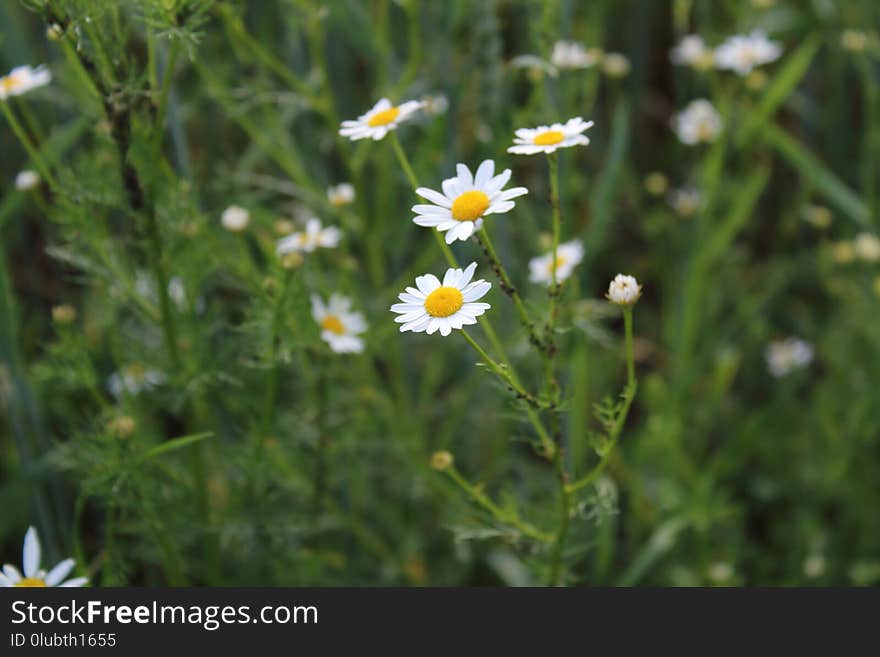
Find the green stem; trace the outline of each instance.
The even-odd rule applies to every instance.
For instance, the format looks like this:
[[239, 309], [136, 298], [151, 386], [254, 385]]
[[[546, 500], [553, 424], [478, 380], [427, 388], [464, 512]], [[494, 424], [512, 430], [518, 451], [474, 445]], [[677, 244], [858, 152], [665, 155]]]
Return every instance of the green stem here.
[[556, 450], [554, 461], [560, 489], [559, 512], [560, 516], [559, 525], [554, 540], [551, 558], [550, 572], [548, 582], [551, 587], [559, 585], [562, 573], [562, 553], [570, 524], [571, 508], [571, 494], [567, 482], [567, 475], [565, 471], [563, 450], [561, 448]]
[[632, 307], [626, 307], [624, 311], [625, 337], [626, 349], [627, 371], [627, 381], [629, 387], [635, 385], [635, 371], [634, 360], [633, 337], [633, 316]]
[[521, 323], [528, 333], [530, 342], [546, 357], [547, 353], [545, 346], [535, 331], [535, 325], [529, 316], [521, 297], [512, 283], [510, 278], [499, 258], [484, 223], [482, 230], [475, 235], [500, 282], [502, 291], [511, 299], [517, 311]]
[[266, 388], [264, 396], [264, 406], [260, 431], [257, 437], [258, 443], [255, 450], [258, 454], [262, 444], [271, 428], [274, 419], [275, 403], [280, 373], [280, 368], [276, 361], [277, 357], [277, 346], [283, 315], [284, 304], [292, 276], [294, 270], [288, 269], [285, 273], [281, 289], [278, 295], [273, 313], [270, 341], [270, 357], [271, 369], [266, 382]]
[[147, 218], [147, 223], [150, 251], [151, 264], [158, 287], [157, 291], [160, 307], [160, 314], [166, 346], [173, 369], [178, 370], [180, 366], [180, 359], [175, 326], [173, 318], [168, 287], [169, 281], [162, 256], [163, 252], [162, 240], [158, 224], [158, 219], [152, 211]]
[[10, 126], [18, 139], [26, 151], [29, 157], [43, 178], [49, 184], [53, 191], [57, 189], [57, 183], [51, 172], [50, 168], [41, 155], [26, 133], [6, 101], [0, 101], [0, 106]]
[[[548, 360], [553, 358], [556, 350], [555, 341], [555, 327], [557, 316], [557, 302], [560, 292], [559, 282], [557, 277], [558, 253], [561, 226], [558, 166], [557, 153], [548, 154], [549, 173], [551, 192], [552, 220], [552, 283], [549, 290], [550, 300], [550, 312], [546, 332], [545, 343], [548, 354]], [[548, 363], [548, 378], [552, 376], [552, 365]]]
[[499, 522], [511, 525], [527, 536], [541, 542], [550, 542], [552, 537], [519, 518], [517, 514], [513, 511], [503, 509], [497, 505], [477, 486], [470, 483], [458, 472], [454, 466], [450, 466], [445, 471], [452, 480], [460, 487], [478, 504], [489, 512]]

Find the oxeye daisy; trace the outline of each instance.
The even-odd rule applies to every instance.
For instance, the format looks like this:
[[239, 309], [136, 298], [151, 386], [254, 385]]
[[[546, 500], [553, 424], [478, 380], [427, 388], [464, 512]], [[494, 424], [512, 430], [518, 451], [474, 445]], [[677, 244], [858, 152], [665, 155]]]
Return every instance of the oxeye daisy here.
[[[556, 255], [556, 283], [563, 281], [571, 276], [575, 267], [581, 262], [584, 252], [582, 243], [578, 240], [573, 240], [559, 245]], [[553, 285], [553, 251], [532, 259], [529, 264], [531, 282]]]
[[588, 49], [581, 43], [574, 41], [568, 41], [560, 40], [555, 43], [553, 47], [550, 59], [551, 63], [557, 68], [561, 70], [569, 69], [571, 70], [588, 68], [600, 61], [602, 55], [601, 51], [594, 49]]
[[351, 299], [333, 292], [326, 304], [319, 296], [313, 295], [311, 299], [313, 317], [321, 329], [321, 338], [330, 346], [331, 350], [337, 353], [361, 353], [364, 348], [364, 341], [357, 336], [367, 330], [367, 325], [363, 315], [355, 312], [351, 312]]
[[779, 43], [769, 40], [764, 32], [757, 30], [748, 35], [737, 35], [729, 38], [715, 50], [715, 63], [718, 69], [732, 70], [742, 76], [748, 75], [754, 68], [776, 60], [782, 55], [782, 49]]
[[722, 118], [709, 101], [704, 99], [697, 99], [688, 104], [683, 111], [674, 117], [672, 122], [673, 128], [681, 142], [687, 145], [694, 145], [704, 142], [712, 142], [720, 133], [723, 126]]
[[329, 203], [335, 207], [339, 207], [350, 204], [355, 200], [356, 194], [354, 186], [350, 183], [344, 182], [327, 188], [327, 195]]
[[530, 129], [525, 128], [516, 130], [514, 145], [508, 148], [508, 152], [519, 154], [553, 153], [559, 148], [569, 147], [579, 145], [586, 145], [590, 143], [590, 139], [581, 133], [593, 126], [593, 121], [585, 122], [580, 116], [568, 120], [565, 124], [555, 123], [549, 126], [545, 125]]
[[318, 248], [335, 248], [341, 239], [342, 233], [338, 228], [332, 226], [324, 227], [319, 219], [311, 218], [307, 221], [305, 231], [292, 233], [278, 241], [276, 248], [278, 255], [285, 255], [289, 253], [302, 252], [309, 253]]
[[771, 342], [766, 346], [765, 357], [770, 373], [777, 378], [784, 376], [797, 369], [805, 367], [812, 361], [814, 354], [813, 347], [807, 342], [795, 337], [789, 337], [783, 340]]
[[682, 37], [681, 41], [670, 51], [670, 58], [673, 63], [677, 65], [685, 65], [700, 69], [710, 68], [714, 62], [714, 57], [712, 49], [708, 47], [702, 37], [696, 34], [689, 34]]
[[490, 290], [492, 284], [482, 279], [471, 281], [477, 265], [474, 261], [464, 270], [452, 268], [448, 269], [442, 281], [432, 274], [415, 277], [416, 287], [407, 287], [405, 292], [398, 295], [401, 302], [391, 306], [391, 311], [398, 314], [394, 321], [402, 324], [399, 331], [425, 332], [432, 334], [438, 331], [444, 336], [448, 336], [453, 329], [461, 329], [466, 325], [476, 324], [476, 319], [491, 307], [488, 303], [476, 302]]
[[15, 68], [7, 75], [0, 78], [0, 100], [4, 100], [11, 96], [16, 96], [24, 94], [32, 90], [46, 85], [50, 83], [52, 78], [50, 71], [44, 66], [40, 66], [36, 68], [29, 66], [20, 66]]
[[70, 558], [63, 560], [47, 572], [40, 568], [41, 554], [41, 546], [38, 535], [34, 527], [30, 527], [25, 535], [23, 549], [22, 572], [10, 564], [5, 564], [0, 575], [0, 587], [82, 587], [88, 582], [88, 578], [82, 576], [64, 581], [75, 565], [75, 561]]
[[353, 141], [368, 138], [375, 140], [382, 140], [389, 131], [397, 128], [399, 124], [410, 118], [422, 105], [422, 101], [408, 101], [395, 106], [386, 98], [382, 98], [375, 104], [373, 108], [355, 120], [347, 120], [342, 122], [339, 132], [341, 136], [349, 137]]
[[36, 171], [30, 170], [23, 170], [16, 175], [15, 182], [15, 186], [18, 191], [28, 191], [37, 187], [41, 181], [39, 175]]
[[475, 174], [464, 164], [457, 164], [457, 176], [442, 181], [442, 193], [423, 187], [416, 189], [416, 193], [432, 203], [415, 205], [411, 210], [417, 214], [412, 220], [419, 226], [436, 227], [439, 232], [447, 232], [445, 242], [451, 243], [457, 239], [466, 240], [483, 225], [483, 217], [490, 214], [506, 213], [516, 205], [512, 200], [529, 192], [524, 186], [501, 190], [511, 177], [511, 169], [506, 169], [498, 175], [494, 175], [495, 165], [492, 160], [485, 160], [479, 166]]

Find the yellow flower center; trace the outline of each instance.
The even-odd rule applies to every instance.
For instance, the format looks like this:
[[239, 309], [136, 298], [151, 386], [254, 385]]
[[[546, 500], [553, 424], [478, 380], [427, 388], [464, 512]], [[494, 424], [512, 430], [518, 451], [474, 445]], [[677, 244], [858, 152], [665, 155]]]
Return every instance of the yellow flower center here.
[[21, 84], [22, 80], [22, 74], [16, 74], [14, 75], [10, 75], [0, 78], [0, 86], [3, 90], [8, 92], [13, 90]]
[[[556, 268], [557, 270], [563, 266], [565, 262], [565, 258], [557, 252], [556, 263]], [[553, 260], [551, 255], [551, 258], [547, 265], [547, 272], [552, 274], [553, 270]]]
[[333, 315], [328, 315], [322, 320], [321, 325], [322, 329], [329, 331], [337, 335], [341, 335], [345, 333], [345, 327], [339, 318]]
[[542, 146], [547, 145], [554, 145], [562, 142], [565, 137], [564, 133], [562, 131], [554, 130], [549, 130], [538, 134], [534, 137], [533, 142], [536, 145]]
[[441, 286], [429, 294], [425, 301], [424, 306], [427, 313], [433, 317], [447, 317], [452, 315], [458, 311], [463, 305], [463, 297], [461, 291], [457, 288], [445, 286]]
[[370, 117], [367, 123], [371, 127], [385, 126], [393, 122], [398, 116], [400, 112], [399, 108], [394, 107], [378, 112], [371, 117]]
[[43, 579], [39, 578], [29, 577], [21, 579], [17, 584], [16, 582], [15, 587], [26, 587], [41, 588], [48, 587], [46, 583]]
[[462, 193], [456, 198], [452, 205], [451, 212], [454, 219], [458, 221], [475, 221], [483, 215], [490, 205], [490, 199], [483, 191], [473, 190]]

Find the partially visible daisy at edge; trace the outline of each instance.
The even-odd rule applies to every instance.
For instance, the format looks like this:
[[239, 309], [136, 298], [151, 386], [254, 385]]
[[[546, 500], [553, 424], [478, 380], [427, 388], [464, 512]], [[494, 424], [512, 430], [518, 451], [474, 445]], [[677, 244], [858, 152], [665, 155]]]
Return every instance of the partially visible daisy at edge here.
[[0, 77], [0, 100], [5, 100], [9, 97], [22, 95], [32, 90], [46, 85], [50, 83], [52, 79], [51, 73], [47, 67], [43, 65], [35, 68], [27, 65], [13, 68], [6, 76]]
[[400, 124], [407, 120], [422, 107], [422, 101], [408, 101], [398, 105], [394, 105], [386, 98], [382, 98], [367, 112], [354, 120], [346, 120], [342, 122], [339, 134], [354, 141], [369, 138], [377, 141], [383, 139], [389, 131], [396, 129]]
[[[562, 282], [570, 277], [576, 266], [583, 260], [584, 250], [581, 240], [572, 240], [558, 245], [556, 256], [556, 283]], [[530, 282], [552, 285], [554, 281], [553, 274], [553, 251], [534, 258], [529, 262], [530, 274]]]
[[586, 122], [580, 117], [574, 117], [564, 124], [560, 123], [539, 126], [535, 128], [523, 128], [515, 131], [514, 145], [507, 149], [509, 153], [522, 154], [553, 153], [559, 148], [590, 144], [589, 138], [582, 133], [594, 125], [593, 121]]
[[673, 117], [672, 126], [680, 141], [687, 145], [694, 145], [704, 142], [714, 141], [720, 133], [723, 127], [723, 122], [721, 116], [710, 102], [705, 99], [698, 99], [691, 102], [678, 114]]
[[31, 587], [35, 588], [52, 587], [82, 587], [89, 582], [87, 577], [78, 577], [65, 580], [75, 566], [75, 561], [71, 558], [66, 559], [57, 564], [48, 572], [40, 568], [41, 556], [41, 546], [39, 537], [34, 527], [30, 527], [25, 534], [22, 559], [22, 571], [10, 564], [3, 565], [0, 577], [0, 587]]
[[311, 253], [317, 248], [335, 248], [340, 242], [342, 235], [341, 230], [333, 226], [324, 227], [319, 219], [313, 217], [307, 221], [305, 231], [297, 231], [283, 238], [277, 242], [276, 249], [277, 254], [281, 256], [291, 253]]
[[477, 302], [491, 289], [491, 283], [481, 279], [472, 281], [477, 264], [473, 262], [464, 270], [453, 268], [447, 270], [442, 281], [432, 274], [426, 274], [415, 278], [416, 287], [407, 287], [405, 292], [399, 294], [400, 303], [393, 304], [389, 310], [398, 314], [394, 321], [401, 324], [400, 331], [425, 332], [432, 334], [439, 331], [442, 336], [447, 336], [455, 329], [461, 329], [466, 325], [476, 324], [478, 317], [491, 307], [489, 303]]
[[367, 330], [367, 324], [362, 313], [351, 312], [351, 299], [337, 293], [332, 293], [326, 305], [320, 296], [312, 294], [311, 301], [313, 318], [321, 328], [321, 338], [330, 346], [331, 350], [337, 353], [361, 353], [364, 349], [364, 340], [357, 336]]
[[425, 227], [436, 227], [439, 232], [446, 232], [445, 241], [450, 244], [456, 240], [467, 240], [473, 233], [482, 228], [484, 215], [506, 213], [516, 206], [512, 199], [529, 193], [526, 187], [515, 187], [506, 190], [502, 189], [511, 177], [511, 169], [506, 169], [496, 176], [493, 160], [484, 160], [474, 173], [463, 163], [456, 164], [457, 176], [442, 181], [442, 193], [425, 187], [416, 188], [416, 193], [431, 204], [417, 204], [411, 208], [416, 215], [413, 220], [416, 224]]

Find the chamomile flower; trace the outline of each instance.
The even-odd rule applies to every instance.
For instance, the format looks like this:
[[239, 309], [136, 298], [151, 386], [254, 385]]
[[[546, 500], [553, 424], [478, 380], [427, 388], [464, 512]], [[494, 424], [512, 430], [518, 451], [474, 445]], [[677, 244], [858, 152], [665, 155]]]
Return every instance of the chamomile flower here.
[[483, 225], [483, 217], [490, 214], [499, 214], [509, 212], [516, 204], [511, 200], [529, 192], [524, 186], [502, 190], [511, 177], [511, 169], [506, 169], [498, 175], [494, 175], [495, 165], [492, 160], [485, 160], [478, 167], [475, 174], [464, 164], [457, 164], [457, 176], [442, 181], [442, 193], [423, 187], [416, 189], [416, 193], [432, 203], [414, 205], [411, 210], [417, 215], [412, 220], [418, 225], [426, 227], [436, 227], [439, 232], [446, 232], [446, 242], [450, 244], [457, 239], [466, 240]]
[[453, 268], [448, 269], [442, 281], [432, 274], [415, 277], [416, 287], [407, 287], [405, 292], [398, 295], [401, 302], [391, 306], [390, 310], [399, 315], [394, 321], [401, 324], [400, 331], [425, 332], [432, 334], [438, 331], [444, 336], [448, 336], [453, 329], [461, 329], [466, 325], [476, 324], [478, 317], [491, 307], [488, 303], [478, 302], [491, 288], [491, 283], [481, 280], [471, 281], [477, 265], [474, 261], [464, 270]]
[[65, 580], [75, 565], [75, 561], [71, 558], [66, 559], [57, 564], [48, 572], [40, 568], [41, 556], [41, 544], [37, 533], [34, 527], [30, 527], [26, 533], [24, 540], [22, 561], [23, 567], [21, 572], [12, 564], [5, 564], [0, 575], [0, 587], [83, 587], [88, 581], [87, 577], [79, 577]]
[[15, 68], [7, 75], [0, 78], [0, 101], [7, 99], [8, 97], [22, 95], [32, 90], [46, 85], [50, 83], [52, 79], [50, 71], [44, 66], [40, 66], [36, 68], [29, 66], [20, 66]]
[[403, 122], [410, 118], [423, 104], [419, 101], [408, 101], [395, 106], [386, 98], [382, 98], [371, 109], [356, 120], [347, 120], [342, 122], [339, 132], [341, 136], [349, 137], [353, 141], [368, 138], [375, 140], [382, 140], [390, 130], [394, 130]]
[[341, 239], [342, 233], [338, 228], [331, 226], [323, 227], [320, 220], [316, 218], [311, 218], [307, 221], [305, 231], [298, 231], [279, 240], [276, 247], [277, 254], [281, 256], [291, 253], [311, 253], [317, 248], [335, 248]]
[[15, 182], [15, 186], [18, 191], [28, 191], [37, 187], [41, 181], [39, 175], [36, 171], [30, 170], [23, 170], [16, 175]]
[[350, 183], [344, 182], [328, 188], [327, 193], [328, 200], [331, 205], [335, 207], [339, 207], [350, 204], [355, 200], [356, 194], [354, 186]]
[[567, 70], [583, 69], [591, 67], [598, 63], [601, 58], [601, 52], [594, 49], [588, 49], [581, 43], [574, 41], [559, 40], [554, 44], [550, 59], [551, 63], [557, 68], [561, 70]]
[[617, 274], [610, 284], [606, 297], [613, 304], [626, 307], [634, 305], [638, 300], [641, 294], [641, 287], [633, 276], [620, 274]]
[[780, 341], [774, 341], [767, 345], [765, 356], [770, 373], [777, 378], [782, 377], [797, 369], [805, 367], [812, 361], [814, 353], [813, 347], [802, 339], [790, 337]]
[[519, 154], [553, 153], [559, 148], [569, 147], [579, 145], [586, 145], [590, 143], [590, 139], [581, 133], [593, 126], [593, 121], [585, 122], [580, 116], [568, 120], [565, 124], [555, 123], [549, 126], [545, 125], [530, 129], [525, 128], [516, 130], [514, 145], [508, 148], [508, 152]]
[[[556, 279], [557, 283], [565, 280], [570, 277], [575, 267], [581, 262], [584, 252], [583, 244], [578, 239], [559, 244], [556, 256]], [[530, 278], [532, 282], [550, 285], [553, 283], [553, 251], [532, 259], [529, 264], [530, 272]]]
[[737, 35], [729, 38], [715, 49], [715, 64], [717, 68], [724, 70], [733, 70], [741, 76], [747, 76], [754, 68], [774, 61], [782, 55], [782, 47], [776, 42], [769, 40], [763, 31], [757, 30], [747, 35]]
[[711, 142], [720, 134], [723, 124], [721, 117], [709, 101], [704, 99], [699, 99], [693, 101], [686, 106], [684, 110], [673, 118], [673, 128], [681, 142], [688, 145], [694, 145], [704, 142]]
[[242, 231], [248, 226], [250, 218], [249, 212], [244, 208], [234, 205], [225, 209], [221, 215], [221, 224], [227, 230], [234, 232], [238, 232]]
[[367, 325], [363, 315], [355, 312], [351, 312], [351, 299], [333, 292], [326, 305], [319, 295], [313, 295], [311, 299], [313, 317], [321, 329], [321, 338], [330, 346], [331, 350], [337, 353], [361, 353], [364, 348], [364, 341], [357, 336], [367, 330]]
[[694, 68], [703, 69], [711, 67], [714, 62], [714, 58], [712, 49], [708, 47], [702, 37], [696, 34], [689, 34], [684, 36], [681, 40], [670, 52], [670, 58], [673, 64], [680, 65], [689, 66]]

